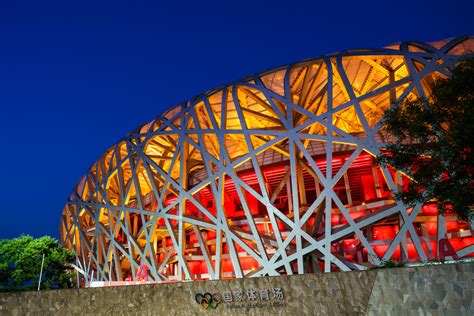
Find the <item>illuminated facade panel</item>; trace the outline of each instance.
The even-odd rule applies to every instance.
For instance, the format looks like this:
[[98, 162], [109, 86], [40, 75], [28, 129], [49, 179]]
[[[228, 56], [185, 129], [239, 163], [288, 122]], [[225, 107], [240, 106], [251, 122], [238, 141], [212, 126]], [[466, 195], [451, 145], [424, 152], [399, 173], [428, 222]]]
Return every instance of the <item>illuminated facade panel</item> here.
[[435, 204], [419, 205], [409, 209], [394, 199], [393, 193], [403, 189], [409, 180], [398, 171], [376, 165], [374, 158], [391, 139], [379, 126], [385, 109], [406, 99], [430, 96], [430, 84], [436, 80], [450, 76], [450, 69], [461, 57], [474, 52], [474, 37], [462, 37], [432, 43], [404, 42], [381, 49], [345, 51], [311, 59], [245, 78], [237, 82], [211, 90], [171, 109], [129, 134], [105, 153], [80, 180], [63, 210], [60, 231], [62, 243], [76, 252], [78, 265], [86, 279], [119, 281], [139, 278], [139, 271], [146, 267], [150, 278], [159, 282], [300, 274], [312, 272], [363, 270], [387, 261], [420, 262], [438, 257], [440, 241], [447, 240], [460, 258], [473, 255], [474, 241], [470, 224], [451, 216], [439, 216]]

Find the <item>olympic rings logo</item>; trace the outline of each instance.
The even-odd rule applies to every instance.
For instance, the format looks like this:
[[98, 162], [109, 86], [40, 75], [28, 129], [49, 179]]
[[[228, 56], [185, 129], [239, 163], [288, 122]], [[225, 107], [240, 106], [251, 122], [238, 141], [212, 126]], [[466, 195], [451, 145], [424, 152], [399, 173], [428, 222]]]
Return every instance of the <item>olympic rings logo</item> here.
[[207, 292], [205, 293], [197, 293], [195, 296], [195, 301], [203, 308], [207, 310], [208, 308], [215, 309], [222, 302], [222, 298], [220, 294], [218, 293], [214, 293], [212, 294]]

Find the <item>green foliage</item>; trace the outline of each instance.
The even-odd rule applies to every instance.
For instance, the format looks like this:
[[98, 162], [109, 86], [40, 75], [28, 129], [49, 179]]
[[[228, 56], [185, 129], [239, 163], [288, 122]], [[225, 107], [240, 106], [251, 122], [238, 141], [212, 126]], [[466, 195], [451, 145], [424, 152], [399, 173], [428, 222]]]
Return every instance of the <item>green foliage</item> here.
[[65, 288], [70, 286], [70, 280], [73, 275], [67, 266], [74, 261], [74, 253], [62, 247], [56, 240], [51, 237], [47, 236], [35, 239], [28, 235], [25, 235], [9, 240], [4, 239], [0, 240], [0, 291], [33, 290], [37, 289], [43, 253], [45, 256], [41, 289]]
[[382, 261], [380, 265], [373, 268], [374, 269], [378, 269], [393, 268], [398, 268], [407, 266], [403, 263], [398, 262], [390, 260], [385, 260], [387, 261]]
[[437, 201], [441, 213], [456, 214], [462, 219], [469, 219], [472, 215], [472, 208], [474, 204], [474, 180], [473, 176], [474, 164], [473, 148], [474, 138], [474, 58], [469, 58], [460, 63], [453, 70], [451, 78], [436, 81], [432, 87], [432, 93], [429, 99], [418, 99], [404, 102], [386, 112], [383, 119], [383, 127], [395, 137], [396, 141], [386, 147], [386, 152], [378, 157], [378, 163], [387, 164], [398, 170], [402, 170], [413, 179], [407, 189], [395, 196], [409, 206], [413, 206], [419, 202]]

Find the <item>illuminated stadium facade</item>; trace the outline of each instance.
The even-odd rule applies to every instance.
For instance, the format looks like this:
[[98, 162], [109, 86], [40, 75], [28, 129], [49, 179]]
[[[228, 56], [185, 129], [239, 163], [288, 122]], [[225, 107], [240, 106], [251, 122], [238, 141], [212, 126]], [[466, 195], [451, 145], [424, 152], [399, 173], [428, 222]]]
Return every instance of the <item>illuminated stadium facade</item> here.
[[386, 261], [421, 262], [439, 257], [439, 240], [448, 240], [460, 258], [473, 255], [474, 241], [469, 223], [438, 214], [435, 203], [407, 209], [392, 196], [409, 181], [401, 172], [376, 165], [374, 158], [391, 139], [379, 126], [385, 109], [406, 99], [429, 96], [432, 82], [450, 75], [449, 69], [464, 55], [473, 54], [474, 37], [462, 37], [432, 43], [404, 42], [380, 49], [346, 51], [315, 58], [265, 72], [206, 92], [169, 110], [131, 133], [105, 152], [78, 183], [63, 210], [60, 233], [62, 243], [77, 253], [77, 266], [86, 278], [104, 281], [137, 280], [140, 269], [147, 267], [149, 278], [158, 282], [284, 275], [336, 271], [363, 270]]

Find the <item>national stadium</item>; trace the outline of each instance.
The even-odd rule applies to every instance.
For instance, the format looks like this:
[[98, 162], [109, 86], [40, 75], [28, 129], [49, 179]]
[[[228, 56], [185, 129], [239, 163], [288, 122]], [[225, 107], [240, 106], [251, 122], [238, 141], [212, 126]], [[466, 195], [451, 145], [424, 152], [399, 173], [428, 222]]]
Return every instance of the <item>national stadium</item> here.
[[439, 215], [436, 202], [408, 207], [393, 197], [411, 181], [405, 174], [388, 166], [378, 165], [375, 159], [394, 138], [381, 128], [381, 119], [385, 110], [406, 100], [429, 98], [433, 81], [450, 76], [450, 70], [461, 58], [474, 53], [474, 37], [459, 37], [430, 43], [405, 41], [379, 49], [361, 49], [344, 51], [313, 58], [250, 76], [205, 92], [168, 110], [132, 132], [106, 151], [78, 182], [64, 207], [60, 224], [60, 239], [63, 245], [75, 251], [80, 282], [136, 280], [158, 282], [225, 279], [371, 269], [387, 262], [422, 263], [439, 258], [444, 246], [454, 251], [452, 257], [460, 259], [474, 255], [474, 240], [470, 224], [451, 215]]

